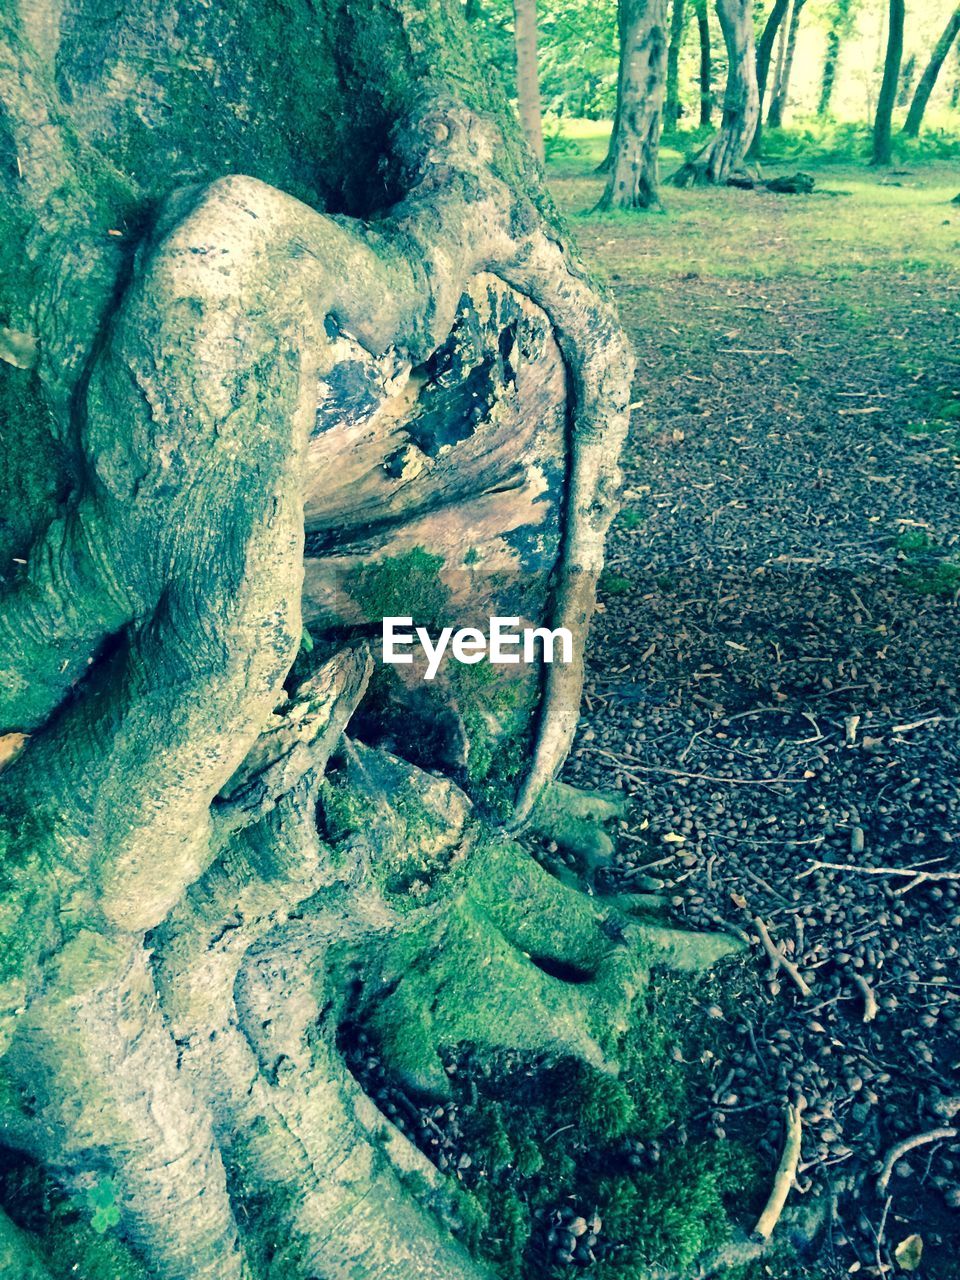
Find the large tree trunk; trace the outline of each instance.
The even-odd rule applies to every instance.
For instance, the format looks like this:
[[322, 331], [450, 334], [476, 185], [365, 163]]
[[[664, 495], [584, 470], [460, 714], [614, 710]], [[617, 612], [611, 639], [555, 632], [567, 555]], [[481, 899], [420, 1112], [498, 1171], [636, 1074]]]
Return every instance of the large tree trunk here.
[[537, 46], [537, 15], [536, 0], [514, 0], [514, 22], [516, 57], [516, 80], [518, 107], [521, 125], [527, 141], [536, 157], [542, 162], [545, 156], [542, 123]]
[[[419, 1151], [375, 1109], [341, 1059], [338, 1034], [362, 994], [402, 1070], [442, 1090], [441, 1043], [543, 1049], [611, 1066], [590, 1028], [625, 1025], [642, 977], [634, 921], [549, 877], [504, 832], [539, 812], [576, 729], [585, 634], [616, 492], [632, 365], [618, 324], [571, 256], [495, 87], [473, 53], [458, 0], [209, 5], [205, 0], [130, 0], [104, 20], [101, 0], [13, 0], [0, 16], [2, 500], [0, 614], [0, 734], [9, 763], [0, 776], [0, 1115], [5, 1140], [70, 1192], [99, 1195], [151, 1280], [467, 1280], [483, 1272], [448, 1230], [449, 1190]], [[531, 669], [505, 695], [447, 669], [435, 683], [378, 680], [366, 641], [383, 615], [411, 610], [425, 620], [509, 611], [571, 630], [575, 661]], [[0, 1216], [0, 1257], [43, 1277], [43, 1238]], [[417, 1036], [389, 1035], [407, 972], [419, 982]], [[482, 972], [471, 1009], [450, 1005], [450, 972]], [[471, 953], [447, 954], [443, 940], [467, 912]], [[382, 969], [397, 948], [414, 963], [388, 982]], [[307, 621], [315, 654], [296, 660]]]
[[874, 121], [871, 163], [878, 166], [889, 165], [892, 159], [892, 118], [897, 92], [903, 49], [903, 40], [905, 13], [905, 0], [889, 0], [889, 23], [882, 81]]
[[915, 138], [918, 136], [929, 98], [936, 84], [943, 65], [960, 31], [960, 5], [949, 18], [944, 30], [936, 44], [914, 94], [903, 129], [904, 135]]
[[728, 70], [721, 127], [716, 136], [695, 156], [684, 163], [671, 179], [674, 185], [723, 184], [743, 171], [747, 155], [753, 139], [759, 115], [759, 104], [752, 5], [746, 0], [716, 0], [716, 7], [728, 56]]
[[620, 62], [621, 74], [618, 86], [617, 132], [613, 144], [613, 157], [604, 191], [598, 207], [605, 210], [616, 208], [650, 209], [660, 206], [658, 160], [664, 98], [667, 48], [666, 21], [666, 0], [620, 0], [619, 19], [623, 50]]
[[673, 0], [671, 11], [670, 37], [667, 55], [666, 84], [664, 116], [668, 129], [674, 129], [678, 126], [683, 110], [680, 98], [679, 79], [679, 64], [685, 28], [685, 0]]
[[712, 124], [713, 105], [711, 38], [710, 34], [709, 13], [707, 0], [694, 0], [697, 20], [699, 53], [699, 90], [700, 102], [699, 123], [701, 127], [708, 127]]
[[767, 124], [774, 128], [782, 127], [783, 117], [788, 97], [801, 14], [806, 0], [793, 0], [787, 32], [783, 61], [778, 66], [776, 82], [767, 117]]
[[770, 68], [774, 48], [791, 0], [775, 0], [757, 45], [758, 118], [750, 155], [757, 156], [761, 153], [763, 111]]

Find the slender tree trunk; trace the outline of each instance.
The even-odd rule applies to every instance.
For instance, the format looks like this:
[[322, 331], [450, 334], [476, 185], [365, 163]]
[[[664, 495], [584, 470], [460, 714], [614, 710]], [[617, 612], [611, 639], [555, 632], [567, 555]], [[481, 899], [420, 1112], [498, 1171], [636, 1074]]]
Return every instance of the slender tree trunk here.
[[837, 24], [833, 24], [827, 34], [824, 62], [822, 71], [820, 91], [817, 108], [818, 117], [823, 118], [829, 114], [836, 77], [837, 66], [841, 47], [841, 37]]
[[957, 109], [960, 104], [960, 42], [956, 46], [954, 62], [955, 62], [953, 83], [949, 98], [951, 109]]
[[767, 118], [767, 124], [771, 127], [778, 128], [782, 126], [783, 115], [787, 102], [801, 14], [806, 0], [793, 0], [782, 65], [778, 66], [778, 75]]
[[537, 49], [537, 15], [536, 0], [514, 0], [515, 43], [516, 47], [516, 83], [519, 115], [523, 132], [534, 155], [542, 162], [545, 156], [543, 136]]
[[905, 0], [889, 0], [889, 26], [882, 82], [877, 104], [873, 133], [872, 164], [882, 166], [890, 164], [892, 157], [892, 119], [898, 84], [903, 50], [903, 40], [905, 13]]
[[723, 118], [719, 132], [697, 155], [686, 161], [671, 179], [673, 185], [722, 184], [743, 171], [746, 158], [753, 139], [759, 115], [759, 104], [756, 73], [756, 59], [752, 5], [749, 0], [716, 0], [716, 7], [727, 52], [728, 72], [724, 98]]
[[695, 0], [695, 8], [697, 20], [699, 51], [699, 127], [709, 127], [712, 122], [713, 109], [712, 58], [709, 13], [707, 0]]
[[679, 63], [685, 28], [685, 0], [672, 0], [670, 36], [667, 58], [666, 85], [664, 116], [667, 129], [674, 129], [678, 126], [682, 113], [679, 86]]
[[771, 61], [774, 47], [785, 16], [789, 7], [790, 0], [775, 0], [757, 45], [757, 73], [759, 108], [757, 126], [750, 152], [751, 156], [760, 156], [762, 147], [762, 118]]
[[607, 183], [599, 204], [599, 209], [628, 208], [647, 209], [659, 206], [658, 156], [662, 122], [667, 55], [666, 0], [620, 0], [619, 7], [623, 51], [618, 89], [618, 125]]
[[903, 129], [904, 135], [915, 138], [918, 136], [928, 101], [935, 86], [943, 65], [960, 31], [960, 5], [951, 16], [932, 53], [929, 61], [917, 86]]
[[620, 126], [621, 98], [620, 87], [623, 81], [624, 71], [625, 45], [622, 22], [622, 8], [618, 2], [617, 9], [618, 63], [617, 90], [614, 117], [605, 157], [597, 167], [595, 172], [599, 174], [605, 174], [609, 172], [613, 162], [616, 142]]

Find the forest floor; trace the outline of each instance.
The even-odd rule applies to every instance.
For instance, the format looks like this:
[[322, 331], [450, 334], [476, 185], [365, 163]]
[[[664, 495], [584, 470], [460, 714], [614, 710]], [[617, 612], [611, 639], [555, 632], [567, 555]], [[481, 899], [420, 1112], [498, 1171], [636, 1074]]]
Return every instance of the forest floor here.
[[[555, 153], [549, 179], [591, 269], [606, 281], [634, 344], [638, 364], [622, 508], [609, 544], [580, 731], [566, 777], [579, 785], [622, 786], [633, 798], [610, 888], [660, 888], [679, 920], [696, 927], [723, 923], [750, 936], [755, 978], [724, 1013], [728, 1046], [700, 1074], [707, 1128], [758, 1144], [772, 1170], [782, 1145], [784, 1103], [801, 1092], [806, 1101], [800, 1185], [813, 1197], [838, 1197], [836, 1217], [800, 1273], [819, 1278], [885, 1274], [896, 1246], [915, 1232], [923, 1238], [922, 1276], [955, 1277], [960, 1236], [960, 447], [960, 212], [958, 167], [935, 163], [885, 171], [799, 162], [818, 184], [809, 197], [731, 190], [664, 191], [664, 215], [592, 215], [602, 182], [592, 173], [603, 140], [582, 132], [573, 148]], [[805, 998], [784, 965], [774, 974], [757, 940], [758, 916], [812, 991]], [[877, 1169], [898, 1142], [945, 1129], [895, 1161], [887, 1186], [878, 1190]]]

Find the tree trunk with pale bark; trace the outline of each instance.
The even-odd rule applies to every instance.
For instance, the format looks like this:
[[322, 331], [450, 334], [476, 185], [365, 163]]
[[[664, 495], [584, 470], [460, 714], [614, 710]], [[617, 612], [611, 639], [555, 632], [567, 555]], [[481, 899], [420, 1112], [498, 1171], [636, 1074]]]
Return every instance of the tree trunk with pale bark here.
[[960, 5], [949, 19], [933, 51], [914, 93], [903, 129], [904, 136], [915, 138], [918, 136], [929, 99], [935, 87], [944, 63], [960, 32]]
[[723, 184], [743, 173], [759, 115], [759, 102], [752, 5], [746, 0], [715, 0], [728, 57], [728, 72], [724, 98], [723, 117], [719, 131], [698, 154], [686, 161], [671, 179], [675, 186]]
[[617, 208], [649, 209], [659, 207], [659, 154], [667, 59], [666, 0], [620, 0], [619, 23], [623, 45], [620, 66], [616, 131], [612, 146], [612, 159], [604, 192], [598, 206], [602, 211]]
[[543, 136], [537, 48], [537, 13], [536, 0], [514, 0], [514, 23], [516, 58], [516, 81], [518, 108], [522, 130], [533, 153], [542, 163], [545, 157]]
[[756, 156], [760, 155], [762, 148], [762, 119], [771, 62], [774, 48], [788, 10], [790, 0], [776, 0], [764, 25], [763, 31], [757, 45], [758, 120], [751, 148], [751, 155]]

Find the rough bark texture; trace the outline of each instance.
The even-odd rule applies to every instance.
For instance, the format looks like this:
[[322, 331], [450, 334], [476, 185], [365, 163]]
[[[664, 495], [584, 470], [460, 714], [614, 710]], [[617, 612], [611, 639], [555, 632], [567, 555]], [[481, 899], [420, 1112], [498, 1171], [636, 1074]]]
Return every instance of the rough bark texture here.
[[747, 0], [716, 0], [716, 7], [728, 56], [728, 70], [721, 126], [716, 136], [695, 156], [686, 162], [671, 178], [674, 185], [723, 184], [742, 171], [753, 139], [759, 115], [759, 105], [752, 6]]
[[537, 19], [536, 0], [514, 0], [514, 21], [516, 56], [516, 81], [519, 116], [524, 134], [534, 154], [542, 162], [544, 158], [544, 148], [537, 51]]
[[880, 166], [891, 164], [892, 156], [892, 118], [897, 93], [903, 49], [903, 38], [905, 14], [905, 0], [889, 0], [889, 23], [883, 75], [874, 122], [871, 163]]
[[[133, 1], [104, 21], [100, 0], [21, 0], [1, 13], [0, 411], [5, 442], [0, 597], [0, 728], [24, 747], [0, 777], [0, 1112], [5, 1138], [75, 1193], [116, 1186], [120, 1234], [153, 1280], [338, 1277], [454, 1280], [481, 1272], [401, 1177], [436, 1185], [434, 1170], [376, 1111], [339, 1059], [336, 1034], [361, 984], [375, 1002], [387, 954], [414, 947], [437, 988], [435, 1024], [396, 1059], [429, 1075], [443, 1036], [465, 1034], [442, 997], [446, 939], [469, 899], [473, 941], [517, 1004], [508, 1025], [478, 1010], [470, 1039], [544, 1045], [596, 1061], [594, 1018], [622, 1023], [642, 979], [631, 920], [612, 960], [604, 908], [538, 871], [502, 831], [493, 841], [467, 793], [522, 822], [549, 788], [577, 724], [580, 661], [495, 694], [448, 676], [425, 706], [420, 685], [377, 688], [364, 636], [405, 601], [429, 621], [467, 601], [482, 613], [504, 593], [535, 620], [570, 627], [581, 652], [615, 494], [632, 364], [615, 319], [584, 277], [471, 46], [455, 0], [219, 5]], [[24, 1275], [45, 1275], [41, 1243], [0, 1217], [0, 1255]], [[591, 980], [571, 985], [536, 968], [530, 954], [574, 958]], [[428, 773], [389, 751], [419, 742]], [[314, 656], [291, 677], [308, 619]], [[426, 899], [406, 891], [417, 876], [430, 882]]]
[[685, 19], [686, 15], [685, 0], [673, 0], [671, 10], [670, 35], [667, 55], [666, 88], [664, 111], [664, 118], [669, 129], [676, 129], [683, 112], [683, 106], [680, 98], [679, 79], [679, 64], [685, 28]]
[[919, 81], [911, 103], [903, 129], [905, 135], [914, 138], [918, 136], [929, 98], [935, 87], [943, 65], [960, 31], [960, 5], [949, 19], [932, 53], [929, 61]]
[[695, 8], [697, 20], [699, 52], [699, 82], [700, 104], [699, 123], [701, 127], [708, 127], [712, 124], [713, 104], [711, 39], [707, 0], [695, 0]]
[[620, 0], [619, 23], [623, 45], [620, 63], [616, 133], [613, 142], [613, 157], [604, 191], [598, 207], [602, 209], [625, 208], [648, 209], [660, 206], [658, 164], [667, 59], [666, 0]]

